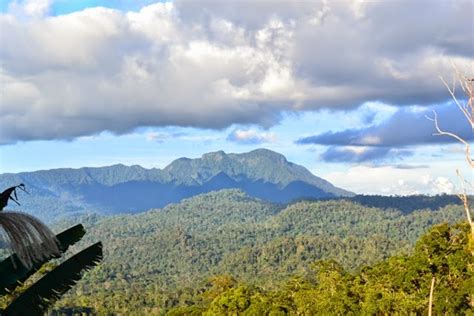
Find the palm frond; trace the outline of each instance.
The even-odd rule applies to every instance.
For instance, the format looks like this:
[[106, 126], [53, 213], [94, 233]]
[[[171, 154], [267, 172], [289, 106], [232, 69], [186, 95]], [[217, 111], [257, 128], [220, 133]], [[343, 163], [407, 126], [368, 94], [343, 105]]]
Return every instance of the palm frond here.
[[[0, 263], [0, 295], [4, 295], [14, 290], [16, 286], [25, 281], [30, 276], [40, 269], [42, 265], [50, 260], [50, 259], [59, 257], [59, 255], [52, 254], [51, 256], [44, 259], [33, 264], [31, 268], [26, 267], [18, 258], [17, 254], [13, 254], [1, 262]], [[81, 240], [85, 234], [85, 230], [82, 224], [78, 224], [56, 235], [56, 237], [59, 243], [59, 249], [62, 254], [72, 245]]]
[[0, 211], [0, 237], [8, 243], [10, 248], [18, 257], [22, 264], [28, 267], [32, 267], [35, 262], [41, 261], [54, 254], [59, 255], [60, 252], [58, 242], [53, 232], [43, 223], [32, 215], [20, 212], [6, 211]]
[[43, 315], [50, 306], [66, 292], [74, 286], [81, 277], [81, 272], [88, 270], [97, 265], [103, 259], [102, 243], [98, 242], [80, 252], [67, 260], [50, 272], [44, 276], [13, 301], [4, 311], [2, 315], [30, 316], [39, 315]]

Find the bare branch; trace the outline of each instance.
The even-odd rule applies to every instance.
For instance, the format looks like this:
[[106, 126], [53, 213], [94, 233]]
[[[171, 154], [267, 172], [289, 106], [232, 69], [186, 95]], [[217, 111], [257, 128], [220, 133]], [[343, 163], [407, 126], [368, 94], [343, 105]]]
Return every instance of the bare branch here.
[[[448, 90], [453, 100], [459, 109], [468, 121], [471, 126], [471, 130], [474, 130], [474, 99], [473, 86], [474, 78], [469, 78], [461, 73], [453, 63], [453, 68], [455, 72], [453, 76], [453, 82], [452, 89], [444, 79], [445, 78], [439, 77]], [[467, 220], [470, 226], [470, 231], [469, 246], [472, 256], [474, 256], [474, 225], [472, 221], [469, 205], [468, 196], [465, 185], [466, 183], [471, 184], [466, 181], [457, 169], [456, 172], [461, 181], [462, 187], [462, 192], [458, 194], [458, 196], [462, 202], [466, 213]], [[465, 157], [471, 167], [474, 168], [474, 163], [471, 156], [470, 147], [469, 143], [461, 137], [453, 133], [442, 130], [439, 125], [437, 114], [434, 110], [434, 117], [432, 118], [425, 116], [430, 120], [434, 122], [437, 133], [433, 135], [442, 135], [454, 138], [465, 146]], [[456, 78], [459, 83], [463, 92], [465, 93], [468, 99], [467, 103], [462, 104], [456, 96]], [[435, 282], [435, 278], [433, 275], [430, 290], [428, 315], [431, 316], [432, 314], [433, 294]], [[471, 306], [474, 306], [474, 295], [471, 295]]]
[[[453, 77], [453, 87], [451, 88], [444, 79], [440, 77], [442, 81], [448, 90], [454, 102], [464, 115], [471, 126], [471, 128], [474, 132], [474, 97], [473, 88], [474, 78], [469, 78], [461, 73], [454, 64], [453, 67], [455, 73]], [[460, 177], [462, 185], [462, 193], [458, 194], [458, 196], [462, 201], [471, 230], [470, 245], [471, 254], [474, 256], [474, 225], [472, 221], [465, 184], [468, 183], [462, 176], [458, 169], [456, 171], [458, 176]], [[442, 130], [439, 125], [437, 114], [434, 110], [434, 118], [427, 118], [434, 122], [437, 133], [433, 135], [445, 135], [453, 138], [465, 145], [465, 157], [471, 167], [474, 168], [474, 164], [470, 150], [470, 144], [461, 137], [453, 133]], [[463, 104], [458, 100], [455, 93], [456, 79], [459, 83], [463, 92], [467, 95], [468, 101]], [[430, 303], [430, 309], [431, 307], [431, 301]]]
[[432, 312], [433, 296], [435, 281], [435, 277], [433, 276], [432, 278], [430, 290], [429, 301], [429, 305], [428, 316], [432, 316]]
[[468, 202], [468, 196], [466, 191], [465, 184], [467, 182], [463, 177], [459, 171], [460, 170], [456, 170], [456, 172], [458, 176], [461, 180], [462, 186], [462, 193], [459, 193], [458, 196], [463, 203], [464, 208], [466, 212], [467, 219], [469, 223], [471, 226], [471, 228], [473, 224], [472, 222], [470, 210]]
[[[464, 115], [470, 124], [471, 125], [471, 129], [474, 129], [474, 118], [472, 112], [472, 90], [464, 86], [469, 86], [466, 84], [468, 83], [461, 80], [461, 86], [464, 92], [465, 91], [467, 95], [468, 93], [469, 100], [466, 105], [461, 104], [457, 98], [455, 94], [454, 84], [453, 87], [454, 88], [450, 88], [446, 81], [445, 82], [444, 78], [440, 77], [441, 80], [448, 90], [454, 102]], [[471, 112], [468, 111], [471, 109]]]
[[435, 135], [439, 135], [452, 137], [465, 145], [465, 153], [466, 159], [471, 167], [474, 168], [474, 162], [472, 159], [470, 149], [470, 144], [465, 140], [459, 136], [453, 133], [442, 130], [439, 126], [438, 119], [436, 111], [433, 111], [434, 115], [434, 118], [429, 118], [431, 117], [426, 116], [427, 118], [435, 123], [435, 127], [437, 131], [437, 133], [432, 134]]

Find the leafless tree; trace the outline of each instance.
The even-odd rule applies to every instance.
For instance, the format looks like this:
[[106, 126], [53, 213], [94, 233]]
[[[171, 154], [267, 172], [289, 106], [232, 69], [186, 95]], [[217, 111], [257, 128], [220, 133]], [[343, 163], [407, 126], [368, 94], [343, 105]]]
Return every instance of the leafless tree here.
[[[453, 81], [450, 86], [445, 79], [441, 77], [440, 78], [448, 90], [455, 104], [463, 114], [474, 133], [474, 95], [473, 86], [474, 78], [470, 78], [462, 73], [454, 66], [454, 72]], [[436, 133], [433, 135], [446, 136], [453, 138], [464, 145], [465, 158], [471, 169], [474, 169], [474, 162], [471, 153], [471, 144], [466, 140], [454, 133], [441, 129], [436, 111], [433, 118], [428, 118], [435, 123]], [[468, 194], [465, 186], [473, 187], [468, 181], [466, 181], [458, 169], [456, 172], [461, 181], [462, 188], [462, 192], [458, 194], [459, 197], [463, 203], [467, 220], [471, 228], [471, 253], [474, 253], [472, 246], [472, 242], [474, 238], [474, 229], [468, 199]], [[456, 87], [459, 85], [464, 96], [465, 100], [459, 98], [456, 92]]]
[[[471, 131], [474, 132], [474, 95], [473, 86], [474, 78], [471, 78], [463, 74], [454, 66], [454, 71], [453, 80], [451, 86], [443, 77], [439, 77], [448, 90], [455, 104], [463, 114], [471, 128]], [[463, 204], [467, 220], [470, 226], [471, 233], [469, 240], [469, 245], [471, 253], [474, 257], [474, 226], [472, 220], [466, 186], [472, 187], [471, 183], [465, 180], [458, 168], [456, 172], [461, 181], [462, 191], [458, 195]], [[471, 144], [460, 136], [452, 132], [444, 130], [440, 126], [437, 114], [434, 110], [433, 115], [435, 116], [427, 118], [433, 121], [436, 129], [435, 135], [451, 137], [464, 145], [464, 151], [466, 160], [471, 169], [474, 169], [474, 162], [471, 153]], [[433, 296], [435, 281], [435, 277], [433, 277], [431, 284], [429, 302], [429, 308], [428, 315], [431, 316], [432, 312]], [[456, 88], [460, 85], [463, 97], [459, 97], [456, 90]], [[473, 296], [471, 296], [471, 306], [473, 302]]]

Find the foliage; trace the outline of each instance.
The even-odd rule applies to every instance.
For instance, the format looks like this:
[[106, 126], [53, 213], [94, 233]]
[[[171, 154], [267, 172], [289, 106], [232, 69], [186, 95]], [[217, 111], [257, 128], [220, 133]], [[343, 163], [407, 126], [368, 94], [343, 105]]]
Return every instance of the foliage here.
[[[35, 262], [33, 266], [28, 268], [19, 260], [16, 254], [12, 254], [12, 255], [0, 262], [0, 295], [4, 295], [11, 291], [20, 283], [24, 283], [28, 277], [29, 277], [37, 271], [46, 263], [55, 256], [51, 256], [40, 261]], [[56, 235], [59, 245], [59, 250], [63, 253], [72, 245], [80, 240], [84, 236], [85, 232], [84, 228], [80, 223]]]
[[53, 269], [32, 285], [11, 302], [3, 312], [3, 315], [41, 315], [49, 308], [52, 303], [58, 299], [65, 293], [72, 288], [81, 277], [82, 272], [90, 269], [102, 260], [102, 244], [98, 242], [75, 255]]
[[[59, 258], [67, 251], [69, 247], [77, 242], [84, 236], [85, 232], [84, 227], [80, 224], [72, 227], [56, 235], [58, 246], [60, 253], [47, 256], [39, 260], [35, 261], [31, 267], [27, 267], [23, 262], [19, 260], [16, 252], [1, 262], [0, 263], [0, 285], [1, 289], [0, 294], [0, 305], [2, 308], [2, 315], [42, 315], [57, 300], [66, 292], [72, 288], [81, 277], [82, 272], [90, 269], [102, 260], [102, 244], [99, 242], [87, 248], [58, 265], [50, 260]], [[41, 245], [32, 245], [37, 247]]]
[[[474, 275], [466, 268], [474, 263], [469, 251], [467, 239], [469, 229], [467, 225], [455, 225], [441, 224], [434, 227], [417, 242], [413, 255], [395, 256], [369, 267], [365, 267], [354, 273], [349, 272], [333, 260], [318, 261], [312, 265], [310, 274], [305, 277], [292, 277], [281, 287], [268, 291], [261, 287], [254, 287], [243, 284], [234, 285], [213, 299], [211, 303], [199, 306], [205, 315], [325, 315], [359, 315], [422, 314], [426, 313], [431, 279], [434, 275], [439, 281], [436, 286], [434, 309], [437, 314], [456, 315], [470, 313], [470, 294], [474, 288]], [[171, 315], [185, 315], [183, 306], [169, 310]]]
[[[93, 216], [81, 219], [89, 232], [83, 242], [97, 239], [106, 240], [104, 264], [90, 272], [57, 307], [78, 306], [94, 308], [99, 314], [113, 313], [130, 315], [157, 314], [173, 310], [173, 314], [212, 313], [212, 309], [228, 308], [237, 311], [250, 304], [245, 310], [249, 313], [264, 311], [276, 315], [297, 309], [331, 310], [335, 313], [364, 311], [374, 307], [373, 301], [379, 299], [388, 310], [402, 299], [407, 309], [422, 303], [419, 296], [407, 295], [404, 288], [399, 289], [395, 277], [417, 275], [409, 266], [415, 262], [410, 255], [422, 248], [414, 248], [416, 242], [432, 225], [444, 222], [455, 223], [463, 218], [462, 206], [449, 204], [437, 210], [423, 209], [404, 212], [398, 210], [369, 207], [347, 200], [303, 201], [286, 206], [266, 202], [252, 198], [238, 190], [224, 190], [198, 196], [164, 208], [140, 214], [105, 217]], [[333, 260], [332, 267], [313, 265], [318, 260]], [[418, 291], [422, 291], [429, 277], [419, 279]], [[375, 279], [383, 277], [390, 281], [386, 287]], [[325, 298], [317, 302], [308, 299], [313, 294]], [[335, 301], [331, 293], [343, 294], [344, 299]], [[245, 297], [249, 300], [227, 301], [228, 297]], [[365, 290], [363, 284], [370, 281], [375, 285]], [[322, 282], [332, 288], [315, 286]], [[392, 267], [382, 269], [381, 262]], [[456, 297], [463, 297], [460, 291], [456, 290]], [[392, 269], [401, 273], [387, 273]], [[427, 277], [428, 270], [420, 270]]]

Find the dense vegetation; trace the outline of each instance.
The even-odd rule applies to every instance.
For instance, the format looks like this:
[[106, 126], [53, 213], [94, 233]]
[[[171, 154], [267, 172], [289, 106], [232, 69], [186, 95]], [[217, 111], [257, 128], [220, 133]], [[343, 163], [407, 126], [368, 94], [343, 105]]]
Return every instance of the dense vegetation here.
[[473, 262], [468, 246], [467, 238], [469, 229], [468, 225], [451, 226], [443, 224], [434, 227], [419, 240], [412, 255], [396, 256], [369, 267], [364, 267], [355, 273], [349, 272], [334, 260], [321, 260], [312, 264], [306, 274], [292, 277], [287, 280], [278, 288], [269, 290], [262, 287], [239, 283], [227, 276], [219, 276], [214, 278], [190, 301], [169, 310], [168, 315], [225, 315], [232, 314], [255, 315], [337, 315], [426, 314], [431, 280], [434, 276], [436, 283], [433, 309], [436, 314], [453, 315], [473, 313], [470, 307], [470, 296], [474, 287], [474, 275], [467, 269]]
[[102, 314], [113, 313], [127, 315], [159, 314], [168, 312], [172, 314], [187, 314], [206, 311], [210, 314], [227, 312], [253, 315], [264, 311], [276, 315], [288, 312], [300, 312], [365, 313], [408, 311], [418, 312], [426, 310], [429, 285], [432, 275], [438, 275], [437, 297], [449, 298], [442, 307], [439, 302], [436, 306], [448, 312], [466, 310], [466, 291], [472, 288], [472, 277], [465, 271], [471, 256], [466, 250], [466, 240], [459, 227], [446, 225], [436, 226], [431, 233], [420, 239], [436, 223], [456, 223], [463, 218], [462, 206], [450, 204], [438, 209], [420, 209], [412, 211], [369, 207], [349, 200], [302, 201], [286, 206], [273, 204], [252, 198], [238, 190], [225, 190], [198, 196], [164, 208], [140, 214], [108, 217], [91, 216], [81, 219], [89, 233], [83, 242], [100, 239], [104, 241], [104, 263], [85, 277], [68, 297], [62, 300], [58, 306], [73, 306], [90, 307]]

